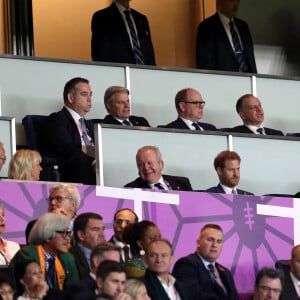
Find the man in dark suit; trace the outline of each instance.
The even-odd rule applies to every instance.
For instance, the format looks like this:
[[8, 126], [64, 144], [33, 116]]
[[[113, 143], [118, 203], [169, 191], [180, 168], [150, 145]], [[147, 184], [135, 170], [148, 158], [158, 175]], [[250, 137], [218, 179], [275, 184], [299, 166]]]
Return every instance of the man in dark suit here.
[[240, 180], [240, 165], [241, 159], [237, 152], [225, 150], [218, 154], [214, 161], [214, 167], [216, 171], [220, 181], [218, 185], [210, 188], [205, 192], [214, 193], [236, 194], [249, 195], [253, 195], [253, 194], [237, 188]]
[[107, 124], [119, 125], [130, 126], [143, 126], [148, 127], [150, 126], [148, 122], [145, 118], [131, 115], [131, 107], [129, 97], [129, 90], [123, 87], [119, 86], [111, 86], [105, 91], [104, 98], [104, 104], [108, 113], [105, 117], [100, 123]]
[[168, 240], [164, 239], [159, 239], [154, 241], [150, 242], [146, 250], [146, 257], [147, 268], [143, 280], [146, 286], [149, 295], [151, 299], [155, 299], [164, 300], [174, 299], [189, 300], [190, 298], [187, 290], [184, 286], [180, 281], [174, 278], [169, 272], [174, 259], [172, 245]]
[[47, 155], [57, 157], [62, 175], [62, 181], [80, 183], [93, 185], [96, 184], [95, 165], [94, 157], [95, 153], [93, 141], [94, 137], [93, 125], [84, 119], [85, 114], [89, 112], [91, 108], [92, 96], [92, 92], [88, 80], [83, 78], [73, 78], [65, 84], [63, 95], [65, 105], [61, 111], [51, 114], [46, 122], [44, 130], [44, 151]]
[[103, 223], [103, 218], [99, 214], [91, 212], [86, 212], [88, 213], [83, 213], [77, 216], [75, 220], [73, 230], [75, 237], [76, 244], [71, 247], [69, 251], [74, 257], [78, 271], [80, 280], [88, 276], [91, 270], [90, 262], [90, 258], [92, 250], [100, 243], [105, 242], [105, 227]]
[[232, 275], [228, 269], [216, 262], [222, 251], [223, 237], [223, 232], [221, 227], [216, 224], [207, 224], [201, 229], [200, 236], [197, 241], [197, 248], [196, 252], [185, 257], [180, 258], [175, 264], [173, 271], [173, 275], [184, 284], [190, 293], [192, 300], [196, 300], [211, 296], [215, 296], [219, 299], [225, 299], [238, 300], [239, 298]]
[[256, 97], [251, 94], [245, 94], [238, 99], [236, 105], [236, 110], [245, 125], [237, 126], [229, 130], [231, 132], [248, 133], [252, 134], [265, 135], [277, 135], [282, 136], [284, 135], [281, 131], [269, 128], [263, 126], [264, 116], [264, 111], [260, 100]]
[[138, 217], [134, 211], [128, 208], [123, 208], [115, 212], [114, 217], [114, 225], [113, 223], [114, 234], [110, 239], [109, 241], [119, 247], [120, 247], [120, 261], [123, 265], [125, 263], [127, 259], [131, 258], [136, 255], [138, 254], [133, 251], [135, 250], [130, 247], [130, 245], [125, 243], [123, 239], [123, 233], [125, 228], [130, 224], [137, 223], [138, 221]]
[[278, 270], [268, 267], [264, 267], [258, 272], [255, 280], [254, 293], [253, 300], [278, 300], [280, 299], [285, 300], [283, 299], [289, 300], [296, 299], [298, 298], [284, 298], [280, 297], [284, 283], [284, 277], [282, 272]]
[[104, 260], [110, 260], [119, 262], [120, 254], [120, 248], [110, 243], [102, 242], [97, 245], [92, 251], [90, 259], [91, 269], [88, 275], [73, 285], [68, 288], [65, 292], [65, 299], [72, 300], [90, 299], [94, 299], [95, 295], [96, 285], [96, 273], [98, 268]]
[[202, 96], [197, 90], [190, 88], [186, 88], [181, 90], [176, 94], [175, 99], [175, 106], [178, 113], [178, 118], [174, 121], [162, 127], [169, 128], [182, 129], [195, 130], [199, 130], [203, 131], [206, 130], [215, 131], [218, 129], [214, 125], [206, 123], [199, 122], [203, 116], [205, 101], [204, 102]]
[[199, 24], [196, 40], [196, 55], [197, 67], [201, 69], [228, 71], [257, 73], [252, 38], [247, 23], [235, 17], [238, 12], [240, 0], [217, 0], [217, 6], [218, 12], [205, 20]]
[[[116, 0], [108, 7], [98, 11], [93, 15], [91, 24], [92, 36], [91, 46], [92, 54], [92, 59], [96, 61], [137, 64], [155, 65], [155, 58], [148, 21], [144, 15], [130, 8], [129, 5], [130, 0]], [[136, 51], [139, 51], [142, 60], [139, 60], [136, 55]], [[130, 21], [128, 21], [127, 11], [129, 11]], [[133, 28], [134, 32], [129, 28]], [[135, 50], [137, 46], [139, 50]]]
[[138, 150], [136, 156], [136, 160], [138, 169], [139, 177], [133, 181], [125, 185], [125, 187], [139, 188], [150, 189], [172, 190], [193, 191], [189, 180], [187, 177], [183, 177], [166, 175], [162, 175], [162, 172], [164, 165], [161, 154], [158, 147], [152, 146], [144, 146]]
[[283, 300], [293, 300], [300, 299], [300, 245], [296, 245], [292, 250], [290, 262], [290, 272], [284, 274], [284, 279], [283, 288], [280, 299]]

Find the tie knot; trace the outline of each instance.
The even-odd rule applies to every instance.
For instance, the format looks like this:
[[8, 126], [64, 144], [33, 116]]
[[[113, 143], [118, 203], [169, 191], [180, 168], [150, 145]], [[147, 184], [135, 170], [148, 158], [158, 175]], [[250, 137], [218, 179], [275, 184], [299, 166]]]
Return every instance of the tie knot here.
[[130, 122], [127, 120], [123, 120], [123, 122], [122, 123], [127, 126], [130, 126]]
[[264, 134], [264, 129], [262, 128], [258, 128], [256, 131], [260, 134]]
[[209, 264], [208, 267], [208, 268], [210, 272], [214, 272], [214, 265], [213, 264]]
[[126, 16], [127, 17], [128, 17], [132, 14], [131, 13], [130, 9], [126, 9], [125, 11], [124, 9], [124, 12]]
[[163, 190], [164, 190], [164, 189], [163, 185], [159, 182], [157, 183], [155, 183], [154, 186], [155, 187], [158, 189]]
[[198, 123], [197, 122], [193, 122], [192, 125], [195, 129], [196, 130], [201, 130], [201, 129]]

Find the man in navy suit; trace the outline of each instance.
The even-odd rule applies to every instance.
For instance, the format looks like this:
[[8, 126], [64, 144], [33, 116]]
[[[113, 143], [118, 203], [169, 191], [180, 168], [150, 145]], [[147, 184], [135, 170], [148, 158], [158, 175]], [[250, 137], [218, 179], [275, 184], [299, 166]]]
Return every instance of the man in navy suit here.
[[300, 245], [296, 245], [292, 250], [290, 262], [290, 271], [291, 272], [283, 274], [285, 275], [284, 281], [283, 288], [280, 299], [283, 300], [287, 299], [289, 300], [293, 300], [300, 299]]
[[200, 236], [197, 240], [197, 248], [196, 252], [181, 258], [175, 263], [173, 270], [173, 276], [183, 283], [190, 293], [192, 300], [196, 300], [208, 297], [215, 297], [218, 299], [225, 299], [238, 300], [239, 298], [231, 272], [228, 269], [216, 262], [221, 253], [222, 249], [224, 235], [221, 227], [216, 224], [207, 224], [201, 229]]
[[241, 159], [237, 152], [225, 150], [218, 154], [214, 161], [214, 167], [216, 171], [220, 181], [218, 185], [210, 188], [205, 192], [214, 193], [237, 194], [249, 195], [253, 195], [253, 194], [237, 188], [240, 180], [240, 165]]
[[285, 135], [280, 131], [275, 129], [268, 128], [263, 126], [264, 118], [264, 111], [260, 100], [256, 97], [251, 94], [245, 94], [240, 97], [237, 101], [236, 106], [236, 110], [242, 120], [244, 124], [240, 126], [237, 126], [229, 130], [231, 132], [246, 133], [262, 135], [277, 135], [281, 136]]
[[[218, 12], [216, 13], [199, 24], [196, 40], [196, 59], [198, 68], [203, 69], [227, 71], [256, 73], [257, 72], [254, 54], [253, 43], [252, 38], [247, 23], [235, 17], [239, 11], [240, 0], [217, 0], [217, 6]], [[230, 28], [231, 21], [240, 44], [240, 49], [236, 49], [236, 43], [234, 43], [232, 34]], [[239, 55], [242, 55], [245, 63], [243, 67], [239, 64]]]
[[[94, 132], [92, 123], [84, 119], [84, 116], [90, 111], [92, 103], [92, 91], [87, 79], [76, 77], [68, 81], [65, 85], [63, 94], [64, 100], [64, 107], [58, 112], [52, 113], [49, 117], [46, 123], [43, 131], [44, 141], [44, 148], [47, 155], [57, 157], [62, 175], [62, 181], [87, 184], [93, 185], [96, 184], [95, 165], [95, 153], [93, 141], [94, 137]], [[83, 125], [79, 122], [82, 121]]]
[[205, 101], [204, 102], [202, 96], [197, 90], [190, 88], [186, 88], [181, 90], [176, 94], [175, 99], [175, 103], [176, 109], [178, 113], [178, 118], [174, 121], [162, 127], [167, 128], [183, 129], [194, 130], [199, 130], [203, 131], [206, 130], [215, 131], [218, 129], [214, 125], [207, 123], [199, 122], [203, 116]]
[[288, 300], [299, 299], [294, 297], [284, 297], [280, 296], [282, 289], [284, 285], [284, 277], [282, 272], [278, 270], [268, 267], [264, 267], [258, 272], [255, 280], [254, 293], [253, 300], [277, 300], [281, 299], [282, 300]]
[[155, 60], [154, 51], [151, 38], [150, 30], [147, 17], [133, 9], [130, 9], [129, 4], [130, 0], [116, 0], [108, 7], [98, 11], [93, 15], [91, 24], [92, 36], [91, 46], [92, 58], [95, 61], [109, 62], [134, 64], [139, 63], [135, 56], [133, 48], [133, 39], [126, 16], [126, 11], [131, 11], [131, 18], [138, 40], [137, 42], [142, 56], [143, 64], [148, 65], [156, 65]]
[[119, 125], [130, 126], [139, 126], [150, 127], [149, 123], [145, 118], [131, 115], [131, 107], [129, 97], [129, 91], [127, 88], [119, 86], [111, 86], [105, 91], [104, 98], [104, 104], [108, 113], [105, 117], [100, 123], [107, 124]]
[[152, 146], [144, 146], [138, 150], [136, 155], [136, 159], [139, 175], [140, 176], [133, 181], [125, 185], [125, 187], [151, 189], [172, 190], [193, 191], [189, 180], [187, 177], [183, 177], [167, 175], [162, 175], [162, 172], [164, 165], [161, 154], [158, 147]]

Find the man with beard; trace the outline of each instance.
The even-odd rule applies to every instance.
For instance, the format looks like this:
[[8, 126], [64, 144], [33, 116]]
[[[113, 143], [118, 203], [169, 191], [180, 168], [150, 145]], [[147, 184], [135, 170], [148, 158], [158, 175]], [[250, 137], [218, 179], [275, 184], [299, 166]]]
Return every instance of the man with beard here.
[[263, 126], [264, 118], [264, 111], [260, 100], [256, 97], [251, 94], [245, 94], [239, 98], [236, 104], [236, 110], [242, 120], [244, 124], [240, 126], [237, 126], [229, 130], [231, 132], [246, 133], [262, 135], [277, 135], [282, 136], [284, 135], [281, 131], [269, 128]]
[[210, 188], [206, 190], [206, 192], [213, 193], [238, 194], [247, 195], [253, 195], [253, 194], [237, 188], [240, 178], [240, 165], [241, 159], [239, 155], [235, 152], [226, 150], [218, 154], [214, 161], [214, 167], [218, 175], [220, 181], [218, 185]]

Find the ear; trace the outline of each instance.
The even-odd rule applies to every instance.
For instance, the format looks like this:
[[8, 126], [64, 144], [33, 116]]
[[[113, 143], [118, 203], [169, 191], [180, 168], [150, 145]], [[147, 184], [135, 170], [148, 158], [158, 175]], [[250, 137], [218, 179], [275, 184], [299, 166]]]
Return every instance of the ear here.
[[171, 258], [171, 264], [173, 264], [174, 259], [174, 255], [172, 255]]
[[162, 170], [164, 167], [164, 161], [162, 160], [160, 162]]
[[183, 112], [185, 111], [185, 103], [183, 102], [179, 102], [178, 105], [179, 110]]
[[83, 241], [84, 239], [84, 234], [82, 230], [78, 230], [76, 233], [77, 237], [80, 241]]
[[246, 119], [245, 118], [245, 116], [244, 112], [240, 112], [239, 115], [242, 120]]
[[142, 240], [137, 240], [136, 242], [139, 248], [144, 249], [144, 246]]
[[221, 167], [217, 167], [216, 171], [219, 176], [222, 175], [222, 168]]
[[96, 285], [99, 291], [100, 292], [101, 292], [103, 284], [103, 282], [102, 278], [98, 277], [96, 279]]
[[67, 101], [69, 104], [73, 103], [74, 99], [74, 96], [70, 91], [67, 95]]

